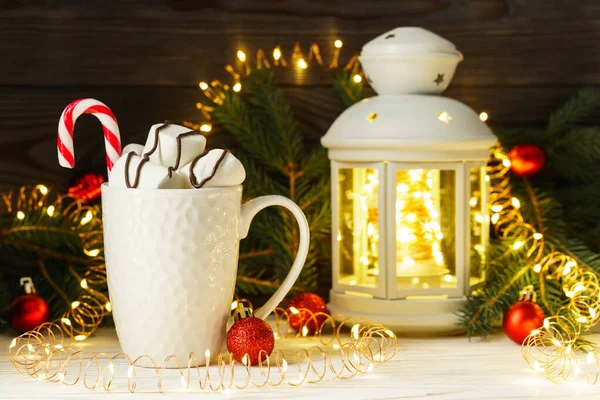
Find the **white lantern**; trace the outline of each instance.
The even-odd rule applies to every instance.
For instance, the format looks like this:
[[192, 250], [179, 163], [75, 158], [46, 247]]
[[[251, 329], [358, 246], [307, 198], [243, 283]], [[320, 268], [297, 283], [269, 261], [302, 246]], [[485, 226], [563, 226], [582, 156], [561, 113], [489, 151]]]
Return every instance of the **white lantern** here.
[[322, 139], [322, 144], [328, 148], [332, 175], [332, 234], [333, 284], [329, 305], [331, 312], [358, 316], [403, 333], [453, 333], [458, 331], [456, 312], [460, 310], [471, 290], [484, 280], [483, 266], [488, 236], [488, 186], [485, 173], [485, 164], [495, 138], [476, 113], [460, 102], [436, 95], [447, 87], [462, 56], [450, 42], [422, 28], [397, 28], [376, 38], [364, 46], [360, 58], [367, 80], [379, 94], [353, 105], [340, 115]]

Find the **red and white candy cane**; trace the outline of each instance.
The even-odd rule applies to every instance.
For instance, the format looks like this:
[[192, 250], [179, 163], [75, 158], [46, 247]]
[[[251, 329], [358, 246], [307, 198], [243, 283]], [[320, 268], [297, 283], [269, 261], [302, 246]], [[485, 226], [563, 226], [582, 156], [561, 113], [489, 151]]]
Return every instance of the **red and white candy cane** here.
[[77, 118], [83, 114], [92, 114], [101, 122], [104, 133], [107, 167], [109, 172], [121, 155], [121, 145], [120, 134], [116, 118], [110, 109], [103, 103], [94, 99], [86, 98], [77, 100], [69, 104], [63, 112], [59, 120], [57, 145], [59, 165], [68, 168], [74, 168], [75, 163], [73, 138], [75, 122]]

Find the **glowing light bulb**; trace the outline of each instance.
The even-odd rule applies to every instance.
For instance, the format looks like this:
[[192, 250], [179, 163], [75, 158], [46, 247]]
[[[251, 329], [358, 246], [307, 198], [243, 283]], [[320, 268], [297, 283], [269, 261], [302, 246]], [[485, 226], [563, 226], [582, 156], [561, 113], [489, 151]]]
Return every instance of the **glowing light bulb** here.
[[51, 217], [53, 216], [55, 211], [55, 207], [52, 205], [50, 205], [47, 209], [46, 214], [47, 212], [47, 215]]
[[353, 77], [353, 81], [356, 83], [360, 83], [362, 81], [362, 77], [358, 74], [355, 74]]
[[209, 124], [206, 123], [201, 125], [200, 130], [202, 132], [210, 132], [212, 128], [213, 127]]
[[233, 89], [235, 92], [239, 92], [240, 91], [242, 87], [241, 82], [240, 84], [239, 82], [234, 84]]
[[469, 203], [471, 207], [475, 207], [477, 205], [478, 201], [478, 199], [476, 197], [472, 197], [469, 202]]
[[501, 212], [503, 208], [502, 205], [493, 205], [491, 208], [492, 211], [496, 213]]
[[289, 308], [290, 312], [293, 314], [298, 314], [299, 312], [300, 311], [296, 308], [292, 306], [290, 307]]
[[71, 326], [71, 321], [67, 318], [63, 318], [65, 317], [61, 318], [61, 322], [66, 325], [69, 326]]
[[25, 213], [21, 211], [18, 211], [16, 215], [17, 219], [22, 220], [25, 218]]
[[302, 329], [302, 336], [305, 337], [307, 336], [309, 332], [307, 326], [304, 326]]
[[206, 82], [201, 82], [200, 81], [199, 86], [201, 90], [205, 90], [208, 89], [209, 86], [208, 85]]
[[538, 273], [540, 272], [542, 268], [540, 264], [535, 264], [533, 268], [534, 272]]
[[273, 56], [274, 60], [279, 60], [281, 57], [281, 52], [279, 48], [275, 48], [273, 51]]
[[44, 185], [40, 185], [42, 184], [38, 185], [37, 184], [37, 189], [44, 195], [46, 195], [48, 192], [48, 188]]
[[544, 329], [548, 330], [550, 327], [550, 320], [547, 318], [545, 318], [543, 324]]
[[76, 309], [81, 304], [80, 301], [73, 301], [71, 304], [72, 309]]
[[518, 209], [519, 207], [520, 209], [520, 202], [516, 197], [512, 197], [511, 199], [511, 203], [513, 206], [514, 207]]
[[308, 66], [306, 62], [303, 58], [300, 58], [297, 63], [297, 66], [301, 69], [306, 69]]
[[479, 114], [479, 118], [482, 122], [486, 122], [487, 121], [489, 117], [488, 113], [484, 111]]
[[340, 40], [339, 39], [335, 40], [334, 44], [335, 48], [342, 48], [343, 44], [344, 43]]
[[83, 225], [84, 225], [90, 222], [93, 218], [93, 214], [91, 210], [88, 210], [85, 216], [81, 219], [80, 224]]
[[360, 326], [359, 324], [355, 324], [351, 329], [351, 333], [352, 337], [356, 340], [358, 340], [359, 336], [359, 330]]
[[595, 360], [595, 356], [593, 352], [588, 352], [587, 357], [587, 363], [589, 364], [593, 364]]
[[522, 246], [523, 248], [524, 242], [522, 241], [517, 241], [513, 244], [512, 248], [515, 250], [517, 250], [521, 248]]
[[82, 279], [80, 282], [80, 286], [84, 289], [87, 289], [88, 288], [88, 284], [86, 279]]
[[232, 310], [236, 309], [239, 303], [237, 302], [239, 301], [234, 300], [231, 305], [231, 310]]
[[499, 221], [500, 215], [497, 213], [496, 213], [492, 215], [491, 220], [492, 223], [495, 224]]
[[533, 234], [533, 238], [536, 240], [541, 240], [543, 238], [543, 234], [542, 234], [538, 232], [537, 232]]
[[238, 50], [237, 53], [237, 57], [241, 62], [245, 62], [246, 60], [246, 55], [242, 50]]
[[207, 349], [205, 352], [205, 357], [206, 359], [210, 359], [211, 355], [211, 353], [210, 349]]
[[507, 166], [507, 168], [511, 166], [511, 162], [508, 158], [504, 158], [506, 159], [503, 159], [502, 163], [506, 168]]
[[77, 341], [82, 341], [86, 339], [88, 337], [85, 335], [78, 335], [73, 338]]
[[112, 310], [112, 305], [110, 301], [108, 301], [105, 305], [105, 307], [106, 311], [111, 312]]

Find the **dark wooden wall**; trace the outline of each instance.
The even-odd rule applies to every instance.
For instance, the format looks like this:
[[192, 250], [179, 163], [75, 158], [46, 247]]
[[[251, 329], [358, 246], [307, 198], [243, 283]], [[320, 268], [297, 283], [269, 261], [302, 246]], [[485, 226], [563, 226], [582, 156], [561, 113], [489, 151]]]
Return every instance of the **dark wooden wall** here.
[[[200, 120], [194, 103], [202, 97], [197, 85], [199, 81], [226, 77], [223, 66], [235, 60], [236, 49], [244, 49], [248, 55], [261, 46], [269, 52], [279, 43], [288, 54], [296, 40], [306, 49], [312, 40], [320, 44], [325, 58], [329, 59], [332, 41], [340, 37], [344, 42], [341, 60], [346, 60], [371, 38], [396, 26], [423, 26], [453, 41], [466, 57], [446, 95], [464, 102], [478, 111], [488, 110], [491, 124], [543, 124], [550, 112], [581, 87], [600, 84], [600, 2], [596, 0], [457, 0], [225, 0], [215, 1], [153, 0], [97, 1], [75, 0], [0, 0], [0, 189], [25, 183], [46, 182], [65, 187], [73, 176], [89, 170], [104, 172], [104, 151], [99, 127], [92, 117], [85, 117], [78, 124], [76, 138], [76, 171], [69, 171], [58, 167], [55, 148], [57, 120], [64, 106], [73, 99], [84, 97], [99, 98], [110, 106], [119, 119], [124, 143], [142, 140], [151, 124], [166, 119]], [[316, 141], [342, 109], [333, 95], [327, 74], [313, 70], [307, 75], [282, 74], [281, 78], [309, 140]], [[212, 140], [214, 145], [225, 139], [217, 133]]]

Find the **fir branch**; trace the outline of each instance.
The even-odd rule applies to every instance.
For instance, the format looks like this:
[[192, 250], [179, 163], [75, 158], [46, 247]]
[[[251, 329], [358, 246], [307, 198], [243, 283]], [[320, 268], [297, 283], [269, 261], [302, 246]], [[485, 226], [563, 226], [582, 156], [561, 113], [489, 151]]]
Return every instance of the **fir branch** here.
[[574, 96], [561, 108], [552, 114], [550, 118], [545, 137], [552, 138], [559, 136], [583, 121], [586, 117], [590, 115], [600, 102], [600, 97], [595, 89], [589, 88], [584, 88]]

